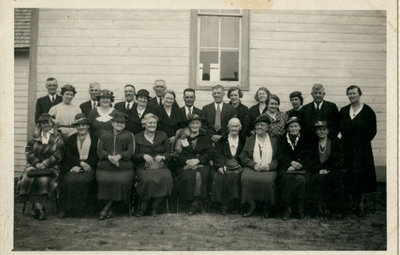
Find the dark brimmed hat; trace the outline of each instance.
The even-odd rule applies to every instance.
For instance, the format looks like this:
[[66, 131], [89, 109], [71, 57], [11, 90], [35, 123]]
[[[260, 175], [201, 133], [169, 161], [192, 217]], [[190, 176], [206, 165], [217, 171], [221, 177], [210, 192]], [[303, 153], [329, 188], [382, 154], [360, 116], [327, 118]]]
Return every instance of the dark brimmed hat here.
[[204, 119], [200, 116], [196, 114], [193, 114], [189, 119], [185, 121], [185, 125], [187, 126], [193, 121], [198, 120], [202, 122], [202, 124], [204, 123], [205, 119]]
[[294, 116], [290, 118], [289, 118], [286, 123], [285, 125], [285, 129], [287, 129], [290, 124], [294, 122], [297, 122], [301, 127], [301, 122], [299, 118]]
[[259, 116], [258, 116], [254, 122], [254, 126], [255, 125], [260, 122], [264, 122], [268, 124], [272, 123], [271, 122], [270, 118], [264, 114], [263, 114]]
[[226, 173], [238, 173], [242, 172], [242, 168], [236, 159], [230, 159], [228, 160], [227, 160], [225, 164], [226, 168]]
[[325, 121], [317, 121], [316, 123], [315, 121], [314, 128], [317, 129], [321, 127], [327, 127], [327, 122]]
[[48, 113], [42, 113], [39, 117], [36, 122], [48, 121], [50, 118], [54, 118], [53, 116]]
[[111, 121], [127, 122], [128, 118], [128, 117], [125, 113], [119, 112], [117, 112], [113, 114]]
[[97, 97], [98, 102], [100, 98], [109, 98], [114, 99], [114, 96], [112, 91], [105, 89], [103, 91], [102, 89]]
[[81, 124], [85, 124], [90, 125], [90, 122], [83, 113], [78, 113], [75, 117], [75, 122], [71, 125], [76, 126]]
[[137, 99], [139, 97], [147, 97], [149, 100], [150, 96], [149, 90], [148, 92], [146, 89], [145, 89], [140, 89], [136, 94]]

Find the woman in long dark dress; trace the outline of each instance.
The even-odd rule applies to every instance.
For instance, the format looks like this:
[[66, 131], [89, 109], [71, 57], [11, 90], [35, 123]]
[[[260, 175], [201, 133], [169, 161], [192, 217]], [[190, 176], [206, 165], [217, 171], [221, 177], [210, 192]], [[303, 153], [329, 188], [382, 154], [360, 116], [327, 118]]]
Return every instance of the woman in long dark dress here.
[[93, 187], [95, 179], [95, 172], [97, 161], [97, 141], [95, 137], [88, 132], [90, 126], [90, 122], [83, 113], [80, 113], [75, 116], [75, 121], [73, 125], [76, 127], [77, 133], [70, 136], [66, 144], [66, 151], [62, 169], [60, 176], [61, 182], [60, 181], [61, 191], [61, 209], [59, 214], [62, 219], [71, 213], [76, 213], [83, 210], [88, 202], [89, 193], [93, 191]]
[[165, 132], [169, 138], [174, 137], [177, 130], [181, 128], [185, 119], [183, 114], [179, 108], [175, 103], [176, 96], [174, 91], [170, 90], [166, 90], [162, 100], [164, 104], [158, 108], [156, 114], [159, 119], [158, 125], [158, 129]]
[[249, 132], [250, 119], [249, 116], [249, 111], [248, 107], [242, 104], [240, 98], [242, 98], [243, 94], [240, 88], [238, 87], [233, 87], [228, 90], [228, 91], [227, 95], [230, 100], [230, 104], [235, 108], [236, 112], [236, 117], [240, 120], [241, 124], [240, 137], [244, 142]]
[[268, 89], [264, 87], [260, 87], [256, 92], [254, 99], [255, 97], [255, 99], [258, 103], [249, 108], [249, 133], [248, 135], [254, 134], [254, 123], [257, 117], [262, 114], [266, 113], [267, 109], [267, 107], [271, 93]]
[[91, 124], [91, 132], [97, 139], [101, 136], [104, 131], [113, 132], [113, 127], [111, 123], [112, 116], [119, 111], [113, 108], [111, 104], [114, 100], [113, 92], [106, 90], [102, 90], [97, 98], [99, 104], [96, 108], [91, 110], [88, 116], [88, 118]]
[[340, 110], [340, 132], [342, 137], [344, 152], [344, 160], [346, 172], [347, 186], [351, 191], [353, 199], [353, 206], [352, 211], [360, 216], [364, 214], [364, 193], [372, 192], [376, 190], [376, 177], [374, 161], [371, 143], [377, 132], [377, 127], [376, 116], [371, 107], [366, 104], [361, 103], [360, 98], [362, 94], [361, 89], [357, 86], [353, 85], [348, 87], [346, 92], [350, 102], [351, 103]]
[[277, 140], [268, 134], [270, 119], [265, 115], [261, 115], [256, 119], [255, 124], [256, 134], [247, 138], [244, 148], [240, 156], [243, 167], [244, 167], [241, 179], [242, 187], [242, 203], [248, 203], [250, 206], [248, 210], [243, 214], [243, 217], [250, 217], [254, 212], [256, 208], [256, 201], [262, 201], [264, 204], [264, 217], [268, 219], [270, 211], [270, 207], [275, 205], [276, 201], [276, 180], [277, 174], [276, 170], [278, 165], [277, 157], [278, 149]]
[[130, 199], [134, 176], [134, 171], [132, 159], [135, 149], [135, 139], [133, 134], [129, 131], [124, 129], [127, 121], [127, 117], [125, 113], [116, 112], [111, 120], [113, 128], [112, 132], [106, 131], [100, 136], [97, 149], [97, 152], [99, 160], [96, 173], [96, 178], [98, 185], [98, 199], [106, 201], [106, 204], [100, 214], [99, 219], [111, 218], [113, 216], [112, 207], [114, 201], [122, 201], [127, 204], [130, 203]]
[[328, 212], [333, 212], [342, 213], [343, 199], [343, 179], [344, 171], [342, 146], [340, 140], [336, 137], [332, 139], [328, 137], [329, 131], [327, 123], [324, 121], [319, 121], [315, 123], [315, 131], [318, 137], [318, 141], [312, 146], [313, 164], [311, 171], [311, 186], [312, 192], [311, 197], [314, 204], [315, 212], [320, 216], [326, 216]]
[[156, 215], [160, 203], [165, 196], [171, 195], [173, 185], [172, 177], [170, 171], [167, 167], [167, 162], [170, 156], [169, 155], [170, 147], [167, 135], [163, 131], [157, 130], [157, 125], [158, 117], [152, 113], [148, 113], [144, 117], [142, 121], [145, 130], [135, 136], [136, 144], [136, 152], [135, 157], [137, 164], [137, 190], [141, 205], [135, 216], [139, 217], [144, 215], [148, 207], [149, 202], [152, 200], [151, 209], [151, 215]]
[[[27, 164], [21, 177], [17, 185], [19, 189], [19, 194], [23, 201], [31, 201], [34, 205], [34, 210], [32, 214], [36, 219], [43, 220], [46, 218], [45, 205], [51, 195], [57, 186], [57, 180], [59, 176], [59, 163], [61, 162], [64, 152], [64, 142], [61, 133], [55, 130], [54, 126], [55, 124], [54, 120], [48, 113], [44, 113], [39, 116], [36, 125], [36, 129], [32, 139], [28, 143], [26, 151]], [[43, 171], [47, 171], [48, 173], [44, 175], [32, 175], [36, 170]]]
[[209, 161], [213, 152], [213, 149], [210, 137], [206, 134], [200, 131], [203, 120], [199, 115], [194, 115], [186, 122], [190, 130], [190, 135], [182, 143], [182, 150], [177, 158], [178, 170], [178, 176], [176, 180], [176, 186], [179, 198], [183, 201], [189, 202], [191, 205], [189, 213], [191, 215], [201, 211], [202, 200], [207, 199], [210, 170]]
[[222, 136], [215, 144], [215, 154], [214, 161], [216, 170], [213, 174], [212, 195], [212, 201], [221, 203], [221, 214], [226, 215], [228, 209], [237, 209], [236, 205], [240, 197], [240, 184], [241, 168], [239, 156], [243, 148], [244, 144], [239, 135], [241, 128], [241, 121], [237, 118], [232, 118], [228, 123], [228, 134]]
[[156, 113], [156, 109], [155, 109], [148, 104], [150, 98], [149, 93], [146, 89], [141, 89], [137, 92], [136, 97], [136, 102], [133, 106], [129, 114], [130, 114], [127, 125], [127, 129], [136, 135], [144, 130], [141, 122], [144, 116], [148, 113]]
[[286, 126], [287, 134], [281, 138], [280, 149], [278, 155], [278, 160], [280, 171], [282, 203], [285, 209], [283, 216], [283, 219], [288, 219], [291, 217], [292, 209], [292, 204], [297, 210], [298, 218], [304, 218], [304, 206], [306, 191], [306, 182], [308, 181], [312, 164], [311, 152], [309, 146], [309, 141], [305, 140], [304, 137], [300, 135], [300, 120], [296, 117], [292, 117], [287, 121]]

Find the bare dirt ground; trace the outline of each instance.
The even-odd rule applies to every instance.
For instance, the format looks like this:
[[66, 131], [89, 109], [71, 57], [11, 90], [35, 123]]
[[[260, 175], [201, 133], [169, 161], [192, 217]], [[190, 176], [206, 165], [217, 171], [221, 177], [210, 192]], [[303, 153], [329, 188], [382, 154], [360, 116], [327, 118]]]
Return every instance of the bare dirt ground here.
[[354, 215], [346, 215], [343, 220], [339, 219], [331, 219], [327, 220], [308, 218], [300, 220], [296, 219], [285, 221], [279, 218], [265, 219], [260, 215], [248, 218], [244, 218], [238, 214], [224, 216], [211, 212], [190, 216], [185, 213], [178, 213], [162, 214], [154, 217], [148, 216], [139, 218], [126, 216], [122, 214], [112, 219], [101, 221], [94, 217], [81, 217], [60, 219], [52, 212], [45, 221], [38, 221], [32, 218], [27, 210], [26, 215], [22, 215], [22, 203], [15, 204], [14, 235], [14, 251], [43, 250], [92, 251], [97, 250], [128, 250], [189, 251], [251, 250], [386, 250], [386, 200], [385, 191], [368, 195], [366, 206], [368, 213], [365, 217], [360, 218]]

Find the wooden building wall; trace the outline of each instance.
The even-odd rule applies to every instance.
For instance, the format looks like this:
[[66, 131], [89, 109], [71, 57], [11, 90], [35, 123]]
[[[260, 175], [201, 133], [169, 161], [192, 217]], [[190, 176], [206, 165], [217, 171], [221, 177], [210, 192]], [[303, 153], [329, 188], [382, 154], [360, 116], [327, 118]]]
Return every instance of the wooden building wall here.
[[14, 164], [15, 172], [21, 172], [25, 165], [25, 149], [27, 141], [27, 129], [28, 101], [28, 89], [29, 67], [29, 50], [15, 52], [14, 73], [14, 78], [15, 82], [14, 87], [14, 160]]
[[[378, 134], [373, 143], [374, 153], [377, 165], [385, 166], [386, 157], [386, 99], [386, 22], [385, 13], [380, 11], [250, 11], [250, 91], [245, 91], [243, 101], [248, 106], [254, 105], [254, 94], [258, 87], [267, 86], [271, 92], [279, 95], [281, 99], [281, 110], [289, 109], [288, 94], [294, 90], [301, 90], [305, 96], [305, 104], [311, 101], [310, 91], [313, 83], [323, 83], [326, 89], [326, 99], [337, 103], [339, 108], [348, 103], [344, 88], [351, 84], [361, 85], [364, 95], [362, 99], [376, 111], [378, 118]], [[87, 91], [88, 84], [93, 81], [101, 82], [103, 88], [112, 89], [116, 94], [117, 100], [123, 100], [123, 84], [134, 83], [137, 89], [146, 88], [151, 91], [153, 81], [160, 78], [166, 80], [167, 86], [177, 92], [178, 103], [182, 105], [182, 90], [188, 86], [189, 79], [190, 27], [190, 10], [65, 10], [41, 9], [39, 12], [37, 62], [37, 97], [45, 94], [45, 79], [50, 76], [56, 77], [60, 84], [70, 83], [76, 86], [78, 91], [74, 103], [79, 104], [89, 98]], [[198, 91], [196, 104], [199, 108], [212, 100], [210, 91]]]

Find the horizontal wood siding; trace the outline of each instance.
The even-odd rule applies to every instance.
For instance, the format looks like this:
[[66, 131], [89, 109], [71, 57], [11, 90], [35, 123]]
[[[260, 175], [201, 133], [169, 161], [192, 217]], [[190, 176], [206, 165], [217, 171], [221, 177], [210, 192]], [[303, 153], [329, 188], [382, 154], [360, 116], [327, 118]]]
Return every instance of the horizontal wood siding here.
[[[291, 91], [298, 90], [303, 92], [306, 104], [311, 101], [310, 91], [313, 83], [325, 84], [327, 100], [334, 101], [340, 108], [348, 103], [345, 90], [348, 85], [355, 84], [361, 86], [364, 94], [362, 99], [376, 111], [378, 120], [378, 133], [373, 142], [374, 151], [377, 165], [385, 165], [386, 156], [386, 21], [385, 12], [378, 11], [250, 11], [250, 49], [249, 78], [250, 90], [244, 92], [243, 103], [249, 106], [254, 104], [254, 92], [261, 86], [265, 86], [281, 97], [281, 110], [285, 111], [290, 108], [288, 96]], [[184, 88], [188, 87], [189, 78], [190, 32], [190, 10], [66, 10], [41, 9], [39, 13], [39, 26], [37, 78], [38, 82], [37, 97], [45, 94], [45, 79], [50, 76], [56, 77], [60, 84], [70, 83], [76, 86], [78, 91], [73, 103], [78, 104], [88, 99], [87, 87], [90, 82], [97, 81], [105, 88], [113, 90], [116, 95], [116, 101], [123, 100], [123, 84], [134, 83], [137, 89], [146, 88], [153, 94], [152, 87], [153, 81], [157, 79], [165, 79], [168, 87], [177, 93], [177, 102], [182, 105], [182, 93]], [[210, 91], [198, 91], [196, 105], [201, 107], [212, 100]]]
[[14, 167], [16, 176], [20, 175], [25, 165], [25, 148], [27, 141], [27, 123], [28, 101], [28, 94], [29, 62], [29, 52], [28, 51], [24, 52], [15, 52], [14, 71], [14, 77], [15, 81], [14, 86], [14, 117]]
[[310, 95], [312, 84], [317, 83], [325, 84], [326, 99], [335, 102], [339, 108], [348, 104], [348, 100], [344, 93], [348, 85], [355, 84], [359, 85], [363, 92], [362, 100], [373, 108], [377, 114], [378, 126], [378, 132], [373, 142], [373, 147], [376, 165], [386, 165], [386, 17], [384, 11], [256, 11], [250, 14], [250, 81], [251, 87], [249, 101], [258, 87], [265, 86], [280, 96], [282, 111], [290, 108], [289, 99], [290, 91], [299, 90], [305, 95], [305, 104], [313, 100]]

